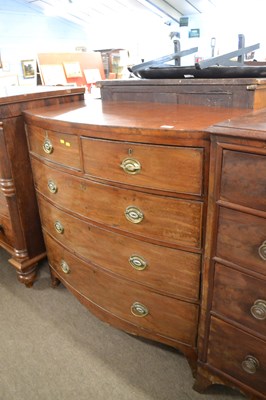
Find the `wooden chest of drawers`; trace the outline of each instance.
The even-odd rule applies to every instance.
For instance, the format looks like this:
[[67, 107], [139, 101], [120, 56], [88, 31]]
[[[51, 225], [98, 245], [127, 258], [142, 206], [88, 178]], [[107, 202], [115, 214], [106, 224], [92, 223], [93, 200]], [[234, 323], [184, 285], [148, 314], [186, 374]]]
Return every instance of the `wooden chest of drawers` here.
[[212, 138], [208, 227], [206, 241], [207, 245], [204, 281], [205, 290], [202, 306], [199, 366], [195, 388], [202, 390], [212, 383], [223, 383], [238, 387], [253, 399], [266, 399], [266, 229], [266, 169], [265, 126], [261, 122], [266, 120], [265, 111], [229, 123], [219, 124], [211, 129]]
[[[46, 246], [54, 284], [59, 280], [84, 304], [100, 318], [128, 332], [168, 344], [181, 350], [187, 357], [194, 372], [197, 356], [197, 332], [200, 296], [200, 281], [208, 178], [209, 141], [202, 128], [229, 115], [243, 113], [243, 111], [222, 110], [203, 114], [203, 108], [186, 109], [185, 107], [144, 104], [138, 105], [94, 102], [85, 107], [81, 104], [61, 108], [53, 107], [25, 112], [30, 154]], [[201, 116], [200, 122], [188, 117], [194, 112]], [[182, 117], [176, 118], [179, 113]]]
[[36, 278], [36, 268], [38, 261], [45, 257], [46, 253], [42, 235], [32, 175], [22, 114], [23, 110], [48, 105], [69, 103], [83, 99], [85, 89], [79, 88], [68, 89], [64, 88], [49, 87], [28, 88], [10, 87], [6, 89], [6, 95], [0, 98], [0, 245], [11, 254], [10, 263], [16, 268], [18, 279], [27, 286], [31, 286]]
[[[265, 199], [262, 195], [265, 186], [253, 171], [260, 170], [264, 180], [265, 148], [261, 137], [254, 139], [224, 138], [207, 131], [208, 126], [227, 119], [232, 125], [233, 117], [248, 114], [245, 110], [213, 109], [199, 107], [141, 103], [102, 103], [97, 101], [92, 104], [75, 103], [71, 106], [41, 108], [24, 112], [27, 128], [28, 142], [43, 231], [54, 286], [60, 281], [95, 315], [120, 329], [176, 347], [184, 353], [197, 377], [195, 388], [200, 391], [212, 383], [219, 382], [238, 387], [255, 398], [264, 399], [265, 345], [265, 326], [262, 318], [264, 314], [265, 262], [259, 254], [265, 254]], [[239, 361], [247, 371], [253, 363], [258, 360], [257, 374], [250, 374], [239, 367]], [[210, 137], [212, 141], [210, 165]]]

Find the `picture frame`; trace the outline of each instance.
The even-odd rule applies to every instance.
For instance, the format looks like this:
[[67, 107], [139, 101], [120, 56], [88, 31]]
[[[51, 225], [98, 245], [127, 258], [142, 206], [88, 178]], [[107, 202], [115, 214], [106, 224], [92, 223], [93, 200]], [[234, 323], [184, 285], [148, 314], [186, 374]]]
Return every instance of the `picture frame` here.
[[64, 62], [63, 64], [64, 66], [65, 74], [67, 78], [74, 78], [83, 77], [82, 71], [79, 62]]
[[39, 66], [43, 83], [43, 84], [48, 86], [53, 85], [67, 85], [67, 82], [63, 66], [62, 64], [48, 64], [46, 65], [42, 64], [44, 65]]
[[32, 59], [33, 60], [22, 60], [21, 62], [23, 74], [23, 78], [26, 79], [34, 78], [35, 77], [36, 61]]

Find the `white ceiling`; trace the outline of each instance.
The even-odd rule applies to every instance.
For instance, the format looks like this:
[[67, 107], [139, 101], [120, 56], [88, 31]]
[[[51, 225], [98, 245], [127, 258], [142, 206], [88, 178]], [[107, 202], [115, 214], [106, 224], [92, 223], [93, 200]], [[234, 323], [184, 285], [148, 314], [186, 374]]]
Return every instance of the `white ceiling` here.
[[179, 18], [182, 16], [208, 12], [213, 10], [216, 6], [218, 2], [223, 2], [223, 0], [18, 0], [16, 1], [25, 4], [29, 7], [41, 12], [59, 17], [81, 25], [86, 25], [93, 21], [94, 22], [103, 17], [111, 18], [118, 15], [134, 13], [142, 13], [154, 14], [168, 22], [179, 22]]

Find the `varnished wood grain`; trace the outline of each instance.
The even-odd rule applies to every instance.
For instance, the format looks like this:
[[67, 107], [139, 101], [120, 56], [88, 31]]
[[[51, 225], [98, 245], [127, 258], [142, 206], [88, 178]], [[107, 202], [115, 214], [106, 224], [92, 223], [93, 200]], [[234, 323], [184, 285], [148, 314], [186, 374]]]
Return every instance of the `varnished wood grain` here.
[[220, 264], [216, 263], [215, 268], [215, 279], [214, 284], [215, 288], [212, 307], [213, 311], [223, 317], [227, 317], [233, 321], [236, 321], [244, 327], [252, 330], [253, 334], [263, 336], [266, 341], [266, 327], [265, 320], [256, 319], [251, 312], [251, 308], [254, 304], [256, 300], [260, 299], [266, 301], [266, 291], [265, 289], [266, 281], [259, 279], [224, 266]]
[[[76, 177], [56, 170], [45, 165], [37, 160], [33, 159], [32, 163], [37, 190], [56, 204], [59, 205], [67, 210], [83, 216], [91, 220], [118, 230], [132, 234], [137, 237], [165, 243], [171, 245], [197, 249], [201, 249], [201, 239], [203, 206], [201, 202], [182, 200], [176, 198], [154, 195], [122, 189], [112, 186], [105, 185]], [[125, 215], [126, 207], [133, 206], [141, 210], [144, 215], [143, 221], [137, 224], [128, 221]], [[56, 184], [58, 189], [56, 194], [52, 194], [48, 189], [48, 180], [53, 180]]]
[[[81, 144], [83, 153], [85, 173], [92, 176], [136, 186], [147, 187], [179, 193], [202, 195], [204, 148], [197, 148], [150, 145], [146, 144], [137, 144], [130, 142], [124, 142], [101, 140], [90, 138], [82, 138]], [[125, 172], [121, 166], [122, 162], [127, 158], [137, 160], [140, 164], [140, 171], [132, 175]]]
[[[55, 243], [51, 241], [50, 237], [44, 236], [47, 244], [49, 262], [59, 275], [64, 282], [64, 280], [86, 298], [103, 309], [112, 314], [131, 323], [140, 329], [144, 329], [151, 332], [155, 335], [168, 337], [194, 346], [196, 338], [195, 329], [197, 322], [198, 310], [198, 306], [177, 300], [157, 293], [151, 290], [146, 290], [141, 286], [120, 279], [104, 272], [83, 262]], [[134, 302], [139, 302], [147, 307], [150, 313], [145, 317], [136, 317], [131, 312], [131, 307]], [[62, 259], [67, 262], [70, 268], [70, 272], [66, 275], [61, 271], [60, 264]]]
[[[266, 354], [266, 342], [244, 332], [222, 321], [212, 317], [210, 336], [208, 359], [208, 363], [214, 366], [230, 376], [232, 376], [244, 384], [252, 387], [266, 396], [266, 368], [265, 364]], [[254, 374], [251, 374], [244, 371], [242, 367], [242, 363], [248, 355], [251, 355], [259, 361], [259, 366]]]
[[266, 275], [266, 262], [259, 255], [259, 248], [265, 240], [266, 236], [266, 226], [265, 219], [260, 217], [222, 207], [220, 209], [217, 246], [216, 255], [220, 258], [232, 262], [238, 265], [257, 272]]
[[[199, 298], [199, 281], [201, 262], [201, 255], [172, 249], [167, 247], [154, 245], [106, 230], [87, 223], [81, 219], [72, 216], [49, 203], [39, 196], [39, 201], [42, 224], [43, 228], [66, 248], [79, 255], [91, 263], [102, 268], [128, 279], [176, 297], [185, 298], [196, 302]], [[147, 263], [145, 270], [136, 270], [130, 265], [129, 261], [130, 255], [137, 255], [142, 257]], [[63, 233], [57, 233], [54, 223], [59, 220], [63, 227]]]
[[[46, 130], [35, 127], [33, 128], [29, 125], [27, 132], [29, 140], [30, 150], [37, 155], [53, 162], [60, 164], [79, 170], [81, 169], [81, 162], [80, 157], [79, 144], [77, 136], [61, 133], [54, 132], [50, 130]], [[47, 139], [51, 142], [52, 150], [50, 154], [44, 151], [43, 147], [44, 143]]]
[[245, 206], [264, 211], [266, 211], [266, 157], [262, 155], [249, 153], [224, 150], [223, 155], [222, 175], [221, 184], [221, 192], [220, 197], [221, 199]]

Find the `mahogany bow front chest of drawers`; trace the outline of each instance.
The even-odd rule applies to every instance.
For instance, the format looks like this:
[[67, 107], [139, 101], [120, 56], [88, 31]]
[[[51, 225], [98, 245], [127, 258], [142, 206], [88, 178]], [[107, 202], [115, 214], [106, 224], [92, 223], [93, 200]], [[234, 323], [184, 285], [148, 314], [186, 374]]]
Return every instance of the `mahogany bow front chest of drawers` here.
[[11, 254], [10, 264], [16, 268], [18, 279], [27, 286], [31, 286], [36, 278], [36, 265], [46, 255], [40, 223], [27, 147], [27, 143], [22, 114], [23, 110], [47, 105], [67, 103], [80, 100], [84, 97], [84, 88], [32, 87], [8, 87], [1, 90], [0, 107], [0, 245]]
[[[223, 344], [232, 346], [235, 329], [240, 331], [246, 345], [246, 335], [251, 336], [254, 343], [264, 344], [263, 332], [257, 335], [255, 325], [246, 327], [248, 317], [234, 321], [230, 313], [235, 306], [229, 299], [229, 291], [234, 289], [227, 288], [228, 275], [234, 277], [232, 281], [244, 285], [243, 274], [252, 282], [259, 281], [260, 291], [253, 307], [264, 309], [263, 275], [259, 269], [250, 272], [252, 264], [247, 267], [234, 267], [238, 262], [231, 260], [232, 250], [223, 244], [233, 245], [226, 228], [235, 239], [242, 227], [235, 227], [235, 221], [241, 225], [240, 213], [246, 213], [247, 218], [253, 218], [258, 231], [263, 227], [263, 200], [258, 200], [252, 211], [247, 204], [228, 206], [225, 199], [217, 201], [222, 210], [219, 216], [224, 226], [220, 225], [219, 239], [215, 242], [218, 217], [214, 217], [216, 185], [220, 182], [213, 182], [219, 168], [217, 166], [210, 181], [212, 193], [208, 196], [211, 134], [206, 128], [221, 121], [247, 114], [247, 110], [214, 109], [201, 107], [145, 103], [110, 103], [97, 101], [87, 103], [81, 102], [59, 107], [49, 107], [25, 112], [28, 142], [44, 237], [54, 286], [61, 281], [86, 307], [103, 320], [125, 331], [174, 346], [185, 354], [197, 379], [194, 387], [200, 391], [215, 381], [214, 374], [222, 382], [236, 386], [249, 393], [265, 398], [265, 384], [262, 379], [265, 369], [265, 354], [260, 351], [258, 373], [253, 382], [243, 383], [243, 373], [252, 381], [250, 372], [235, 374], [219, 364]], [[236, 153], [256, 158], [259, 168], [266, 167], [263, 146], [257, 146], [259, 155], [253, 156], [253, 149]], [[222, 174], [238, 162], [230, 159], [235, 153], [228, 151]], [[217, 270], [214, 275], [213, 258], [208, 254], [221, 243], [216, 262]], [[231, 189], [236, 191], [235, 184], [224, 177], [224, 197]], [[222, 158], [217, 156], [214, 143], [211, 168]], [[225, 295], [231, 305], [227, 306], [219, 299]], [[251, 232], [238, 245], [251, 239]], [[265, 189], [258, 184], [257, 196]], [[247, 354], [257, 359], [251, 349]], [[230, 260], [221, 254], [226, 250]], [[241, 178], [244, 187], [249, 183]], [[265, 265], [263, 260], [258, 260], [257, 265], [261, 264]], [[226, 335], [231, 335], [229, 343]], [[247, 257], [241, 254], [246, 263]], [[243, 220], [249, 226], [248, 219]]]

